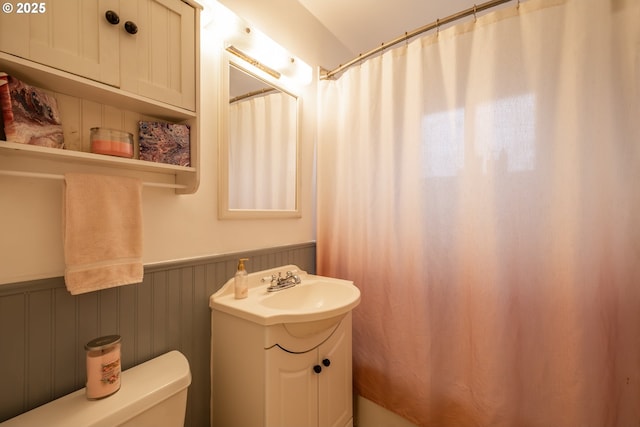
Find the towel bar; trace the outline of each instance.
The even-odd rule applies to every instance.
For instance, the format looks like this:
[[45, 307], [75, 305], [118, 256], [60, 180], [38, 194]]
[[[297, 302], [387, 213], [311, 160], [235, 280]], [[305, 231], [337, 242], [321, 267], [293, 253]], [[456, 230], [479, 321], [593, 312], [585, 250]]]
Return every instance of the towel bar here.
[[[0, 175], [20, 177], [36, 178], [49, 179], [60, 180], [64, 180], [64, 175], [29, 172], [25, 172], [6, 170], [0, 170]], [[178, 184], [160, 183], [146, 182], [142, 182], [143, 186], [152, 187], [163, 188], [180, 189], [184, 189], [188, 187], [186, 185]]]

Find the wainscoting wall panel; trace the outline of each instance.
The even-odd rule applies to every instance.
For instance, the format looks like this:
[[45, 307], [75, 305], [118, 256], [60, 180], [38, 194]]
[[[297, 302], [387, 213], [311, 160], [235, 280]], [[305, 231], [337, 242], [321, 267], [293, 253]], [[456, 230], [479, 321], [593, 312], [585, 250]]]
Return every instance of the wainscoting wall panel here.
[[62, 277], [4, 285], [0, 286], [0, 410], [0, 422], [27, 411], [83, 387], [86, 380], [85, 343], [98, 336], [116, 334], [122, 336], [122, 367], [127, 369], [171, 350], [180, 350], [189, 360], [193, 379], [189, 389], [187, 414], [185, 426], [209, 426], [210, 388], [210, 321], [209, 296], [217, 290], [234, 274], [238, 257], [249, 257], [248, 271], [256, 271], [294, 263], [309, 273], [315, 273], [315, 242], [308, 243], [156, 265], [146, 267], [143, 283], [74, 296], [68, 293]]

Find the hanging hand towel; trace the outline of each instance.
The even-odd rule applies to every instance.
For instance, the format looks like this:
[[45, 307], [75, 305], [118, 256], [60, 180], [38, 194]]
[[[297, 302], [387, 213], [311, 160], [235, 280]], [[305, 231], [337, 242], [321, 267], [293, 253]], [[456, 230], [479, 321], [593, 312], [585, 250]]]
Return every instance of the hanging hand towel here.
[[141, 195], [142, 184], [140, 180], [133, 178], [74, 173], [69, 173], [64, 175], [66, 186], [64, 195], [63, 236], [65, 263], [65, 280], [68, 291], [74, 295], [129, 284], [141, 282], [143, 277], [142, 250], [142, 218]]

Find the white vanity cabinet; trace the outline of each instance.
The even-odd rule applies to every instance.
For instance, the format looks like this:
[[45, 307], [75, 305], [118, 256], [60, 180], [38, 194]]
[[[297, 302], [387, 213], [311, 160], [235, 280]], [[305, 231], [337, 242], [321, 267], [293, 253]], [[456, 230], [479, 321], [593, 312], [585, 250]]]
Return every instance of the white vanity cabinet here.
[[[68, 171], [88, 171], [107, 174], [135, 175], [152, 184], [176, 189], [176, 193], [195, 193], [199, 184], [199, 108], [198, 104], [200, 53], [200, 5], [197, 0], [50, 0], [30, 4], [30, 13], [18, 13], [17, 7], [26, 3], [8, 2], [15, 8], [11, 13], [0, 13], [0, 70], [29, 84], [49, 91], [58, 101], [66, 149], [55, 149], [0, 140], [0, 174], [23, 174], [57, 176]], [[133, 134], [136, 146], [139, 120], [161, 121], [188, 125], [190, 129], [190, 166], [180, 166], [90, 153], [90, 127], [104, 127], [124, 130]], [[107, 10], [118, 16], [116, 20], [111, 14], [107, 18]]]
[[348, 427], [353, 425], [352, 368], [352, 312], [324, 321], [264, 326], [214, 310], [212, 316], [212, 426], [220, 427]]
[[190, 110], [195, 110], [195, 12], [192, 6], [179, 0], [58, 0], [39, 3], [20, 3], [29, 6], [29, 13], [19, 13], [17, 9], [10, 13], [0, 13], [0, 51], [7, 53], [156, 100]]
[[266, 426], [299, 426], [344, 427], [350, 425], [352, 417], [352, 381], [351, 312], [339, 324], [331, 335], [317, 347], [302, 353], [291, 352], [276, 346], [266, 350]]

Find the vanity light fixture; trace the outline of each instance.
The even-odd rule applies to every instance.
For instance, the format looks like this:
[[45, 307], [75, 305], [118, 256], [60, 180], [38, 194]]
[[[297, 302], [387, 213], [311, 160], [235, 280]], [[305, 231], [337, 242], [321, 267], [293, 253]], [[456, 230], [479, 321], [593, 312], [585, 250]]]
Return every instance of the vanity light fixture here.
[[268, 74], [276, 79], [280, 79], [282, 73], [280, 73], [265, 65], [253, 58], [231, 44], [230, 46], [226, 47], [226, 50], [242, 59], [243, 60], [249, 63], [253, 66]]
[[210, 20], [207, 21], [206, 28], [212, 31], [223, 43], [225, 49], [262, 72], [279, 81], [280, 85], [298, 87], [306, 85], [312, 82], [313, 74], [312, 67], [293, 55], [276, 42], [238, 16], [232, 11], [216, 1], [208, 0], [204, 9], [210, 9]]

